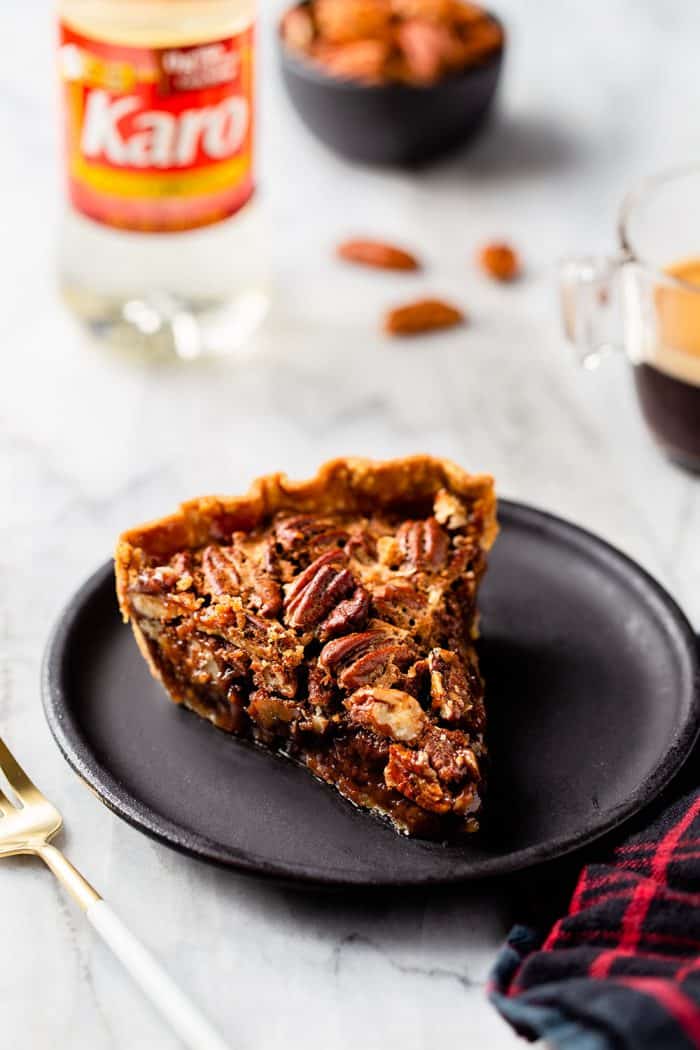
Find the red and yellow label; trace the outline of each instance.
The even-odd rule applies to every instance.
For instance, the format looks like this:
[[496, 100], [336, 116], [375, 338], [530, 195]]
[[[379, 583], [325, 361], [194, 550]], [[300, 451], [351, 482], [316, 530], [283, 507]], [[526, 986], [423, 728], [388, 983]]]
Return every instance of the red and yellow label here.
[[191, 46], [154, 49], [115, 45], [83, 37], [64, 24], [60, 30], [60, 68], [65, 100], [68, 191], [72, 206], [93, 220], [122, 229], [164, 232], [190, 229], [214, 223], [237, 212], [253, 194], [252, 145], [253, 119], [253, 27], [232, 38]]

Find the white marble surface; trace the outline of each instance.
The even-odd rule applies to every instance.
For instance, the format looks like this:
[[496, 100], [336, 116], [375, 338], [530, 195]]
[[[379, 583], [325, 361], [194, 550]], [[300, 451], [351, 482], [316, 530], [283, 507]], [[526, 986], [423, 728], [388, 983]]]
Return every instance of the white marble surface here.
[[[624, 361], [614, 362], [595, 375], [578, 372], [560, 345], [553, 287], [552, 264], [567, 251], [611, 248], [615, 206], [631, 179], [698, 155], [700, 7], [692, 0], [498, 2], [512, 33], [500, 120], [470, 153], [416, 176], [351, 169], [330, 156], [299, 127], [282, 94], [267, 41], [263, 75], [263, 179], [273, 220], [278, 299], [255, 363], [165, 368], [116, 359], [87, 346], [55, 297], [52, 246], [57, 214], [49, 0], [3, 4], [0, 76], [0, 325], [3, 331], [0, 394], [0, 728], [30, 771], [67, 817], [66, 850], [228, 1034], [233, 1048], [430, 1050], [435, 1044], [502, 1050], [518, 1042], [485, 1002], [482, 984], [516, 903], [507, 891], [432, 895], [418, 901], [389, 901], [372, 908], [258, 885], [196, 863], [153, 843], [108, 813], [70, 773], [50, 740], [39, 703], [39, 664], [48, 629], [72, 590], [109, 552], [122, 527], [169, 510], [181, 498], [210, 490], [237, 490], [259, 472], [281, 467], [301, 477], [332, 453], [388, 455], [426, 449], [496, 473], [501, 494], [533, 502], [588, 525], [635, 557], [664, 582], [700, 626], [700, 485], [662, 461], [640, 424]], [[15, 1050], [170, 1050], [174, 1042], [38, 862], [9, 861], [0, 866], [0, 1043]], [[389, 345], [377, 332], [376, 317], [383, 307], [417, 288], [453, 296], [471, 311], [470, 329], [408, 346]], [[331, 247], [341, 235], [362, 230], [399, 238], [418, 247], [432, 265], [423, 278], [392, 278], [351, 271], [330, 260]], [[489, 286], [473, 269], [473, 248], [483, 237], [510, 236], [524, 251], [528, 277], [512, 290]]]

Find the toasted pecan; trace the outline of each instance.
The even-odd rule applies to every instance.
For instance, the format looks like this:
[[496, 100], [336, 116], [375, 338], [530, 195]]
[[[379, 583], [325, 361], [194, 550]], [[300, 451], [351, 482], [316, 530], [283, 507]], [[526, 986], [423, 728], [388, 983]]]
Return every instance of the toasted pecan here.
[[281, 22], [281, 33], [286, 44], [293, 49], [304, 52], [308, 52], [315, 35], [314, 21], [308, 8], [303, 6], [297, 6], [288, 10], [284, 15]]
[[466, 319], [465, 314], [457, 308], [444, 301], [436, 299], [422, 299], [391, 310], [385, 317], [384, 328], [388, 335], [405, 336], [429, 332], [452, 327], [464, 323]]
[[495, 280], [506, 282], [512, 281], [520, 275], [521, 265], [517, 252], [508, 244], [504, 242], [493, 242], [483, 246], [480, 250], [478, 256], [479, 265], [487, 275]]
[[434, 517], [430, 517], [422, 521], [405, 521], [397, 531], [397, 541], [403, 553], [405, 562], [412, 571], [427, 569], [438, 572], [447, 562], [449, 540], [447, 534]]
[[403, 743], [411, 743], [417, 741], [426, 728], [428, 721], [418, 701], [411, 695], [398, 689], [378, 687], [361, 687], [343, 702], [352, 721], [371, 729], [378, 734]]
[[324, 68], [328, 74], [368, 84], [384, 84], [395, 82], [423, 85], [430, 84], [453, 72], [484, 61], [503, 47], [503, 34], [500, 24], [483, 9], [465, 0], [310, 0], [310, 3], [298, 3], [283, 16], [280, 27], [281, 37], [290, 48]]
[[387, 242], [367, 239], [353, 239], [342, 242], [337, 249], [337, 254], [346, 261], [367, 266], [384, 269], [407, 271], [413, 271], [420, 268], [420, 264], [416, 256], [401, 248]]
[[331, 549], [319, 557], [289, 585], [284, 605], [285, 621], [289, 626], [303, 630], [318, 628], [318, 636], [323, 641], [342, 633], [364, 625], [369, 609], [369, 596], [346, 566], [347, 557], [341, 549]]
[[446, 22], [452, 19], [454, 0], [391, 0], [393, 13], [400, 19], [420, 18], [440, 22]]
[[420, 18], [406, 20], [397, 30], [397, 39], [406, 61], [411, 79], [418, 83], [429, 84], [439, 79], [445, 73], [462, 65], [463, 45], [460, 35], [448, 25]]
[[313, 55], [325, 68], [329, 73], [338, 78], [355, 80], [369, 84], [380, 83], [384, 77], [384, 71], [390, 50], [389, 46], [384, 40], [362, 39], [339, 44], [320, 44], [314, 48]]
[[390, 0], [315, 0], [313, 7], [318, 28], [325, 39], [333, 43], [346, 43], [388, 36], [390, 32], [392, 13]]

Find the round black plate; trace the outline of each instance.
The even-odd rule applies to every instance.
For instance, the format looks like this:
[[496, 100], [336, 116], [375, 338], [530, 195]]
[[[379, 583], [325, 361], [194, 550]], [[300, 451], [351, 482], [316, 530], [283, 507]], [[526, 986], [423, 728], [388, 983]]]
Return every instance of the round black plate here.
[[104, 566], [84, 585], [67, 608], [49, 644], [44, 673], [44, 705], [51, 729], [67, 761], [113, 811], [148, 834], [191, 855], [259, 875], [326, 885], [427, 885], [511, 872], [558, 857], [593, 840], [648, 804], [681, 766], [698, 733], [700, 703], [695, 687], [697, 660], [693, 631], [673, 600], [642, 569], [596, 537], [547, 514], [513, 503], [500, 503], [501, 534], [494, 548], [482, 594], [482, 660], [487, 686], [492, 764], [484, 830], [458, 847], [407, 839], [352, 805], [294, 764], [231, 738], [171, 702], [150, 674], [117, 610], [111, 563]]

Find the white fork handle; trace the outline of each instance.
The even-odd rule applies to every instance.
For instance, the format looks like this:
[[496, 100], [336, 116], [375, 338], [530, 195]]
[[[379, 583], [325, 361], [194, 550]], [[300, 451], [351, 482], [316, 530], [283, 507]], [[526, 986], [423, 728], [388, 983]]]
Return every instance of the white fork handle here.
[[86, 911], [87, 917], [93, 926], [180, 1039], [191, 1050], [231, 1050], [200, 1011], [180, 989], [148, 950], [125, 925], [104, 900], [100, 898], [89, 905]]

